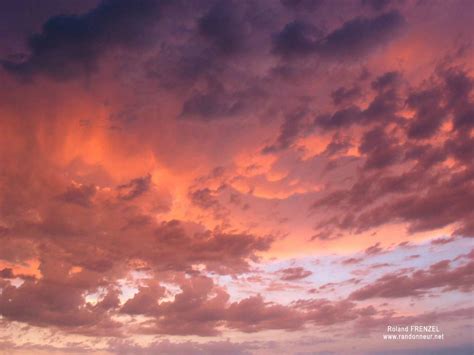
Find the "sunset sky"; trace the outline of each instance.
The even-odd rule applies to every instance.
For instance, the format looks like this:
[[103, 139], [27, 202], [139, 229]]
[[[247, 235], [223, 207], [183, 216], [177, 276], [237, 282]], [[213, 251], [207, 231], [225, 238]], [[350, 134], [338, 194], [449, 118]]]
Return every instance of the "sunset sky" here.
[[[0, 354], [322, 354], [474, 354], [474, 0], [175, 0], [1, 0], [0, 13]], [[383, 340], [388, 325], [436, 325], [444, 335], [444, 340]]]

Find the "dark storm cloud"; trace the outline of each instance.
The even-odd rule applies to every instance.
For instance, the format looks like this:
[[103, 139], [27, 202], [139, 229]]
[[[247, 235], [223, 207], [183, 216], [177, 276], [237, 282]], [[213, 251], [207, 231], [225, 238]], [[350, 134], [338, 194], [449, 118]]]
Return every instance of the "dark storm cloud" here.
[[452, 67], [450, 68], [442, 69], [439, 74], [443, 78], [445, 82], [446, 87], [448, 91], [448, 105], [451, 107], [456, 108], [457, 105], [461, 105], [469, 101], [469, 96], [474, 87], [474, 80], [465, 69], [458, 67]]
[[313, 11], [318, 9], [325, 1], [326, 0], [281, 0], [282, 5], [289, 9], [296, 11]]
[[286, 25], [284, 29], [274, 37], [273, 49], [274, 53], [284, 57], [288, 57], [315, 54], [332, 58], [358, 57], [367, 53], [372, 49], [387, 42], [395, 36], [405, 24], [405, 19], [398, 11], [392, 11], [372, 18], [360, 17], [354, 19], [346, 22], [339, 28], [324, 36], [314, 27], [310, 25], [299, 21], [295, 21]]
[[[377, 145], [368, 144], [372, 148], [365, 154], [369, 154], [365, 167], [366, 171], [351, 188], [344, 190], [336, 190], [315, 202], [313, 208], [323, 208], [323, 206], [335, 208], [338, 212], [325, 226], [332, 225], [337, 229], [350, 230], [358, 232], [367, 230], [387, 223], [400, 222], [407, 223], [409, 233], [432, 230], [454, 224], [458, 226], [454, 234], [468, 237], [473, 235], [472, 230], [472, 193], [473, 189], [472, 182], [473, 170], [469, 165], [448, 177], [434, 165], [444, 160], [445, 155], [435, 152], [432, 158], [428, 152], [426, 157], [417, 157], [418, 163], [411, 171], [397, 175], [389, 174], [385, 171], [388, 165], [384, 160], [390, 161], [398, 158], [398, 148], [394, 148], [384, 141]], [[380, 173], [367, 175], [375, 166]], [[393, 195], [390, 199], [386, 198]]]
[[317, 40], [321, 35], [320, 31], [312, 25], [296, 20], [285, 26], [281, 32], [274, 36], [273, 43], [273, 51], [274, 53], [283, 57], [294, 57], [303, 56], [314, 53], [316, 50], [316, 46]]
[[468, 172], [464, 171], [460, 173], [454, 174], [446, 181], [433, 182], [433, 185], [424, 193], [413, 191], [412, 194], [394, 200], [382, 207], [385, 212], [370, 210], [363, 213], [357, 223], [364, 227], [379, 225], [387, 222], [391, 220], [401, 220], [409, 223], [409, 232], [416, 232], [437, 229], [456, 222], [462, 224], [467, 223], [472, 216], [473, 186], [472, 180], [473, 172]]
[[340, 87], [332, 92], [331, 95], [334, 105], [339, 105], [347, 102], [347, 101], [351, 102], [353, 100], [357, 98], [362, 94], [361, 92], [361, 88], [357, 86], [355, 86], [350, 88]]
[[401, 152], [396, 140], [386, 133], [384, 129], [380, 127], [375, 127], [363, 135], [359, 148], [359, 151], [366, 156], [366, 160], [365, 167], [369, 169], [377, 169], [384, 168], [393, 164], [401, 158]]
[[361, 110], [356, 106], [351, 106], [337, 111], [332, 114], [325, 114], [318, 116], [315, 120], [315, 124], [325, 129], [336, 129], [358, 123], [364, 120], [363, 114]]
[[222, 86], [220, 82], [212, 80], [213, 82], [206, 88], [193, 91], [187, 99], [183, 102], [181, 112], [178, 118], [180, 119], [200, 121], [205, 122], [223, 119], [229, 119], [248, 112], [253, 112], [258, 109], [258, 105], [267, 94], [257, 85], [250, 85], [238, 90], [228, 90]]
[[399, 98], [395, 90], [389, 90], [378, 94], [372, 101], [369, 106], [364, 112], [364, 118], [368, 121], [375, 121], [389, 123], [389, 122], [397, 119], [396, 113], [400, 106]]
[[467, 166], [471, 166], [474, 159], [474, 137], [469, 136], [469, 130], [456, 135], [446, 141], [444, 147], [447, 153], [457, 160], [459, 163]]
[[[397, 112], [401, 106], [401, 99], [397, 87], [401, 77], [400, 73], [394, 72], [389, 72], [380, 76], [372, 82], [371, 86], [377, 93], [367, 108], [363, 110], [356, 105], [352, 105], [339, 109], [331, 114], [322, 114], [315, 118], [314, 125], [318, 126], [326, 130], [335, 130], [353, 125], [362, 124], [379, 123], [383, 122], [387, 123], [398, 119]], [[361, 88], [355, 87], [348, 90], [342, 87], [331, 93], [332, 100], [336, 106], [347, 100], [349, 101], [354, 98], [360, 95]]]
[[219, 205], [219, 202], [216, 195], [216, 191], [214, 191], [208, 188], [202, 188], [204, 189], [199, 189], [189, 192], [189, 196], [192, 202], [197, 206], [204, 209], [208, 209]]
[[216, 119], [235, 116], [243, 110], [243, 101], [236, 99], [231, 95], [228, 95], [217, 89], [213, 89], [209, 91], [201, 93], [196, 93], [183, 103], [182, 112], [180, 117], [205, 121], [210, 121]]
[[92, 204], [91, 199], [95, 195], [96, 191], [96, 187], [93, 185], [83, 185], [79, 186], [70, 186], [65, 193], [59, 196], [64, 201], [70, 203], [76, 204], [84, 207], [88, 207]]
[[391, 88], [400, 80], [400, 73], [399, 73], [395, 71], [390, 71], [378, 77], [371, 83], [371, 87], [375, 90], [380, 91]]
[[33, 34], [28, 41], [29, 55], [25, 61], [19, 62], [3, 61], [3, 67], [8, 71], [23, 77], [28, 77], [41, 73], [59, 79], [66, 79], [76, 77], [96, 69], [100, 55], [108, 49], [116, 47], [134, 45], [149, 41], [149, 29], [158, 18], [165, 1], [155, 0], [139, 0], [135, 1], [121, 0], [104, 0], [94, 9], [84, 14], [78, 15], [62, 15], [54, 16], [44, 23], [41, 33]]
[[433, 89], [435, 90], [427, 90], [420, 92], [413, 93], [407, 98], [407, 106], [416, 111], [416, 115], [414, 119], [410, 124], [408, 128], [408, 136], [411, 138], [428, 138], [432, 136], [437, 132], [445, 118], [446, 112], [441, 105], [442, 96], [439, 90]]
[[474, 128], [474, 104], [470, 103], [469, 107], [466, 107], [466, 110], [456, 115], [454, 122], [454, 126], [455, 128], [460, 130], [465, 129], [470, 129]]
[[[337, 131], [333, 136], [331, 141], [326, 148], [323, 153], [323, 154], [328, 156], [330, 157], [340, 153], [344, 153], [348, 151], [349, 148], [353, 146], [350, 142], [350, 137], [345, 136], [341, 136]], [[329, 164], [328, 169], [330, 166]]]
[[294, 113], [287, 115], [284, 120], [280, 128], [280, 133], [277, 138], [275, 143], [269, 146], [264, 147], [262, 151], [264, 153], [271, 153], [288, 148], [295, 140], [299, 135], [302, 130], [306, 128], [304, 120], [306, 115], [306, 111], [298, 111]]
[[447, 150], [439, 147], [434, 147], [429, 144], [424, 144], [420, 145], [407, 143], [405, 147], [404, 158], [405, 161], [409, 161], [416, 162], [417, 165], [425, 169], [436, 166], [438, 164], [446, 160], [448, 156]]
[[[316, 117], [314, 124], [322, 129], [339, 131], [355, 125], [363, 131], [358, 148], [364, 162], [355, 183], [347, 190], [335, 190], [316, 201], [313, 207], [332, 206], [338, 210], [338, 214], [327, 219], [325, 224], [317, 227], [328, 238], [339, 234], [338, 229], [360, 232], [389, 223], [407, 223], [409, 232], [427, 231], [451, 225], [455, 227], [454, 235], [473, 236], [472, 211], [472, 163], [474, 159], [474, 139], [472, 135], [471, 117], [473, 80], [464, 68], [450, 67], [436, 70], [431, 79], [423, 82], [421, 86], [416, 88], [404, 86], [404, 79], [399, 72], [388, 72], [375, 79], [370, 86], [377, 93], [366, 110], [361, 110], [355, 105]], [[440, 134], [443, 124], [450, 121], [453, 126], [448, 136], [440, 142], [427, 140]], [[459, 170], [448, 174], [444, 163], [451, 158]], [[394, 175], [392, 170], [407, 162], [410, 166], [406, 172]], [[408, 107], [414, 112], [408, 119], [398, 112]], [[399, 196], [387, 199], [392, 193]], [[372, 175], [376, 170], [380, 176]], [[381, 125], [382, 121], [389, 126]]]
[[472, 98], [472, 94], [474, 87], [474, 78], [465, 69], [454, 67], [441, 71], [440, 76], [445, 80], [447, 107], [453, 112], [454, 118], [453, 122], [454, 128], [460, 132], [465, 132], [474, 128], [474, 101]]
[[472, 77], [462, 68], [449, 68], [440, 70], [437, 73], [436, 82], [417, 89], [413, 89], [408, 92], [405, 102], [406, 106], [415, 112], [414, 116], [406, 125], [407, 137], [411, 139], [429, 139], [438, 133], [442, 126], [448, 119], [450, 115], [453, 117], [452, 124], [454, 133], [460, 135], [459, 140], [463, 141], [462, 135], [469, 132], [474, 126], [474, 102], [472, 101], [471, 94], [474, 86]]
[[57, 0], [49, 0], [39, 2], [35, 0], [18, 0], [16, 1], [4, 1], [0, 2], [0, 12], [3, 16], [0, 22], [0, 32], [3, 36], [0, 40], [0, 56], [5, 55], [13, 59], [16, 54], [24, 50], [24, 39], [32, 33], [40, 29], [42, 24], [49, 18], [59, 14], [84, 12], [96, 6], [99, 0], [71, 0], [67, 1]]
[[402, 77], [400, 73], [391, 71], [393, 72], [388, 72], [376, 78], [371, 84], [372, 89], [376, 91], [376, 95], [364, 112], [364, 116], [367, 121], [387, 122], [398, 119], [396, 113], [401, 107], [401, 100], [398, 88], [400, 84]]
[[361, 0], [362, 4], [366, 5], [370, 7], [374, 10], [376, 11], [380, 11], [386, 8], [391, 2], [391, 0]]
[[225, 54], [231, 54], [242, 48], [244, 36], [243, 29], [240, 21], [235, 17], [238, 9], [232, 1], [218, 1], [198, 22], [198, 27], [199, 33], [210, 40], [216, 47], [220, 51]]
[[151, 174], [146, 176], [133, 179], [129, 182], [125, 184], [117, 186], [117, 189], [120, 199], [125, 200], [131, 200], [143, 194], [148, 191], [151, 185]]
[[0, 270], [0, 278], [9, 279], [13, 279], [15, 276], [12, 269], [10, 268], [2, 268], [4, 269]]
[[[472, 236], [472, 208], [473, 194], [472, 171], [466, 170], [454, 174], [445, 180], [442, 175], [433, 176], [431, 172], [416, 171], [396, 177], [388, 178], [373, 177], [369, 179], [362, 179], [347, 191], [337, 191], [316, 202], [313, 208], [320, 208], [326, 205], [335, 207], [339, 206], [339, 217], [331, 222], [339, 228], [359, 231], [364, 231], [388, 223], [403, 222], [408, 224], [408, 231], [412, 233], [437, 229], [456, 223], [459, 227], [455, 233], [464, 236]], [[386, 202], [377, 206], [376, 202], [390, 194], [399, 195]], [[341, 210], [345, 212], [341, 216]], [[359, 209], [360, 213], [355, 212]]]
[[358, 56], [362, 55], [375, 47], [388, 41], [395, 36], [400, 29], [405, 25], [405, 19], [398, 11], [392, 11], [373, 18], [358, 18], [347, 22], [340, 28], [326, 36], [318, 45], [318, 52], [331, 57], [338, 56]]

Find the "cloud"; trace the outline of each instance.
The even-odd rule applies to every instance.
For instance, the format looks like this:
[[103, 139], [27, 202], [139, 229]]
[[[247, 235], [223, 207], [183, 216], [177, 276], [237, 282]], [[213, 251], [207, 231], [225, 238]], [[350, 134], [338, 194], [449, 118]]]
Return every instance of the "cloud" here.
[[195, 342], [189, 341], [176, 343], [166, 340], [153, 342], [145, 347], [128, 340], [115, 339], [108, 342], [109, 349], [114, 353], [121, 355], [129, 354], [146, 355], [159, 353], [162, 354], [177, 355], [182, 354], [205, 355], [216, 355], [220, 354], [239, 355], [247, 355], [251, 354], [251, 350], [254, 346], [252, 344], [242, 343], [235, 343], [228, 341], [212, 341], [205, 343]]
[[[455, 235], [471, 236], [470, 225], [471, 214], [468, 204], [470, 184], [473, 138], [465, 131], [453, 130], [452, 134], [436, 142], [429, 139], [440, 134], [441, 127], [451, 116], [453, 125], [458, 111], [463, 112], [471, 105], [471, 98], [467, 95], [472, 91], [471, 79], [463, 70], [450, 68], [442, 71], [418, 88], [403, 88], [401, 74], [397, 72], [387, 72], [374, 80], [370, 85], [377, 94], [364, 111], [355, 106], [338, 109], [332, 114], [319, 115], [313, 124], [323, 129], [337, 131], [343, 128], [360, 135], [358, 149], [363, 162], [361, 174], [347, 189], [336, 189], [319, 198], [313, 205], [314, 209], [331, 206], [337, 209], [337, 216], [329, 217], [324, 225], [325, 234], [335, 235], [338, 230], [364, 231], [388, 223], [406, 223], [410, 232], [428, 231], [454, 224], [458, 224]], [[446, 162], [453, 158], [460, 169], [446, 176]], [[407, 119], [400, 115], [401, 102], [414, 111], [413, 116]], [[381, 126], [383, 120], [390, 128]], [[337, 135], [332, 140], [337, 143]], [[448, 85], [449, 79], [455, 82]], [[373, 175], [376, 170], [379, 175]]]
[[312, 11], [316, 10], [322, 6], [325, 0], [281, 0], [282, 5], [289, 9], [293, 10], [294, 11]]
[[[13, 53], [22, 45], [7, 30], [0, 47], [7, 59], [2, 63], [0, 172], [0, 315], [7, 339], [38, 339], [38, 343], [58, 342], [56, 352], [169, 353], [196, 353], [311, 352], [318, 345], [304, 334], [322, 331], [339, 337], [326, 345], [336, 353], [348, 352], [354, 346], [367, 353], [357, 331], [380, 329], [385, 324], [446, 317], [446, 328], [468, 325], [467, 318], [444, 312], [455, 312], [454, 301], [466, 302], [470, 289], [470, 249], [456, 258], [455, 250], [467, 247], [474, 230], [471, 202], [473, 189], [472, 78], [469, 46], [459, 51], [472, 16], [465, 6], [362, 1], [351, 4], [306, 0], [272, 2], [236, 1], [185, 2], [109, 0], [54, 6], [50, 2], [39, 12], [26, 0], [24, 14], [6, 22], [28, 21], [27, 32], [35, 32], [23, 56]], [[444, 309], [422, 318], [429, 297], [443, 303]], [[25, 345], [17, 353], [54, 352], [48, 344], [40, 349]], [[396, 315], [410, 296], [411, 319]], [[322, 280], [315, 274], [328, 268], [334, 273], [331, 280]], [[229, 336], [243, 340], [238, 344], [217, 340]], [[392, 248], [400, 243], [400, 234], [411, 248]], [[433, 267], [421, 266], [429, 253]], [[134, 338], [152, 341], [149, 348]], [[321, 262], [314, 268], [314, 252]], [[275, 333], [279, 339], [264, 342]], [[328, 299], [312, 298], [323, 293]], [[199, 342], [186, 340], [199, 335]], [[159, 341], [169, 335], [174, 341]]]
[[371, 83], [371, 87], [375, 90], [379, 91], [383, 91], [392, 88], [400, 79], [400, 75], [401, 74], [396, 71], [389, 71], [380, 76], [375, 80]]
[[323, 299], [316, 299], [314, 300], [301, 300], [295, 303], [295, 306], [300, 309], [304, 309], [306, 312], [305, 316], [307, 320], [315, 324], [328, 326], [335, 324], [348, 322], [358, 318], [362, 314], [364, 314], [368, 311], [373, 314], [376, 310], [372, 307], [364, 309], [357, 308], [355, 303], [347, 300], [333, 302]]
[[[335, 130], [349, 127], [353, 125], [367, 125], [381, 123], [387, 123], [398, 121], [397, 112], [400, 108], [400, 98], [397, 89], [397, 85], [400, 79], [400, 74], [396, 72], [387, 72], [373, 81], [371, 86], [377, 93], [366, 109], [362, 109], [352, 103], [345, 107], [338, 109], [331, 114], [326, 113], [318, 115], [314, 121], [314, 125], [326, 130]], [[355, 87], [347, 91], [345, 88], [340, 88], [330, 94], [336, 106], [347, 100], [360, 95], [360, 88]]]
[[96, 187], [93, 185], [73, 185], [68, 188], [66, 192], [61, 195], [60, 194], [60, 198], [66, 202], [76, 204], [84, 207], [88, 207], [92, 204], [91, 199], [95, 195], [96, 191]]
[[282, 280], [287, 281], [291, 281], [303, 279], [312, 275], [312, 272], [303, 268], [304, 267], [292, 267], [284, 269], [278, 271], [282, 274], [281, 279]]
[[158, 282], [155, 282], [143, 287], [140, 287], [137, 293], [130, 299], [125, 302], [121, 309], [121, 312], [127, 314], [132, 315], [145, 314], [150, 315], [155, 314], [159, 311], [158, 304], [158, 300], [165, 295], [166, 289], [160, 286]]
[[267, 146], [261, 151], [264, 153], [268, 153], [277, 152], [284, 149], [288, 148], [296, 139], [304, 128], [308, 126], [305, 122], [306, 111], [298, 111], [294, 113], [287, 115], [284, 120], [280, 128], [280, 133], [273, 145]]
[[440, 237], [442, 238], [437, 238], [432, 240], [431, 243], [433, 245], [442, 245], [450, 243], [454, 241], [456, 239], [453, 237], [445, 237], [447, 238]]
[[190, 197], [193, 203], [200, 207], [204, 209], [208, 209], [219, 205], [218, 199], [216, 198], [215, 194], [216, 193], [208, 188], [204, 188], [202, 189], [198, 189], [194, 191], [190, 192]]
[[[348, 190], [335, 191], [320, 199], [314, 203], [313, 208], [318, 209], [324, 206], [331, 206], [345, 209], [346, 213], [332, 222], [337, 228], [359, 231], [364, 231], [387, 223], [400, 222], [407, 223], [409, 232], [416, 232], [437, 229], [455, 223], [467, 227], [470, 222], [471, 211], [469, 203], [471, 196], [470, 170], [465, 170], [455, 174], [446, 179], [422, 170], [416, 170], [397, 176], [369, 176], [361, 179]], [[376, 166], [383, 168], [391, 159], [395, 159], [396, 155], [385, 153], [390, 146], [375, 152], [369, 167]], [[376, 202], [390, 195], [396, 195], [378, 206]], [[380, 165], [376, 162], [375, 157], [380, 157]], [[422, 184], [427, 180], [431, 184]], [[353, 210], [359, 208], [358, 214]], [[383, 156], [388, 160], [382, 160]]]
[[449, 260], [444, 260], [434, 264], [424, 270], [418, 270], [408, 275], [400, 273], [393, 273], [387, 274], [378, 279], [373, 283], [363, 287], [353, 292], [349, 297], [354, 300], [365, 300], [375, 298], [388, 298], [415, 297], [423, 295], [435, 288], [442, 288], [449, 291], [456, 290], [463, 292], [470, 292], [472, 289], [473, 274], [472, 269], [474, 265], [472, 261], [466, 264], [451, 269]]
[[335, 112], [331, 115], [322, 115], [316, 118], [315, 123], [320, 126], [326, 129], [339, 128], [344, 126], [348, 126], [359, 121], [363, 120], [362, 112], [358, 107], [354, 106], [350, 106], [350, 107], [339, 110]]
[[[200, 265], [206, 273], [234, 274], [249, 270], [249, 263], [258, 261], [257, 253], [268, 250], [273, 242], [272, 236], [256, 236], [248, 232], [228, 232], [207, 229], [195, 223], [175, 220], [157, 220], [154, 203], [162, 197], [152, 186], [151, 175], [134, 178], [125, 183], [107, 187], [71, 182], [70, 177], [59, 172], [45, 161], [37, 166], [31, 165], [31, 176], [47, 183], [5, 184], [6, 180], [2, 177], [2, 192], [8, 187], [9, 194], [2, 194], [2, 202], [11, 196], [8, 214], [3, 214], [2, 223], [8, 224], [8, 232], [2, 235], [2, 249], [15, 264], [12, 268], [3, 268], [2, 291], [0, 298], [0, 314], [10, 322], [15, 321], [65, 332], [101, 336], [121, 336], [124, 324], [112, 318], [122, 310], [122, 314], [152, 314], [158, 309], [168, 315], [169, 322], [158, 323], [155, 331], [168, 334], [198, 334], [216, 334], [216, 325], [203, 323], [201, 328], [197, 327], [206, 312], [212, 312], [217, 303], [205, 303], [208, 310], [202, 309], [186, 324], [182, 322], [183, 313], [190, 316], [189, 309], [200, 298], [204, 299], [213, 292], [218, 292], [224, 303], [228, 298], [219, 287], [209, 287], [193, 266]], [[120, 281], [139, 267], [133, 265], [140, 265], [140, 269], [150, 273], [169, 273], [179, 279], [174, 281], [182, 287], [183, 295], [175, 297], [175, 303], [155, 304], [165, 293], [161, 284], [140, 285], [138, 293], [121, 305], [118, 290]], [[33, 261], [39, 264], [31, 270], [37, 277], [18, 271]], [[34, 202], [34, 213], [24, 215], [21, 211]], [[12, 277], [21, 279], [22, 283], [15, 286], [8, 281]], [[97, 303], [89, 303], [89, 295], [99, 294]], [[186, 275], [191, 278], [188, 283], [178, 281]], [[11, 168], [12, 177], [22, 167]], [[38, 201], [34, 196], [42, 196]]]
[[43, 74], [59, 80], [74, 78], [97, 69], [99, 57], [109, 49], [127, 46], [134, 46], [144, 41], [150, 34], [149, 29], [160, 16], [165, 1], [141, 0], [136, 1], [118, 0], [104, 0], [94, 9], [80, 15], [60, 15], [52, 17], [44, 23], [41, 33], [33, 34], [28, 41], [29, 54], [25, 60], [21, 62], [3, 61], [3, 67], [8, 71], [19, 76], [28, 78], [37, 74]]
[[83, 292], [98, 286], [103, 279], [95, 273], [84, 271], [69, 276], [67, 267], [55, 265], [53, 271], [43, 267], [43, 278], [39, 280], [30, 280], [26, 279], [20, 287], [10, 286], [3, 287], [3, 291], [0, 297], [0, 312], [6, 319], [18, 321], [39, 326], [55, 326], [78, 333], [90, 333], [115, 335], [119, 334], [120, 324], [112, 320], [104, 309], [85, 304]]
[[278, 55], [289, 58], [293, 57], [309, 55], [315, 52], [317, 39], [320, 35], [320, 31], [312, 25], [299, 21], [293, 21], [285, 26], [281, 32], [274, 36], [273, 43], [273, 52]]
[[148, 191], [151, 185], [151, 175], [146, 175], [148, 176], [133, 179], [129, 182], [125, 184], [119, 185], [117, 188], [118, 193], [118, 197], [123, 200], [131, 200], [138, 197]]
[[169, 334], [179, 334], [183, 335], [192, 334], [206, 336], [219, 334], [218, 326], [224, 325], [229, 328], [247, 332], [254, 332], [271, 329], [278, 329], [293, 330], [301, 328], [306, 321], [317, 322], [328, 324], [343, 322], [357, 317], [357, 311], [347, 316], [346, 308], [355, 308], [354, 304], [333, 304], [328, 301], [315, 301], [309, 304], [296, 303], [294, 307], [282, 305], [266, 301], [259, 295], [250, 297], [234, 302], [229, 302], [229, 295], [225, 290], [215, 285], [210, 278], [202, 277], [195, 277], [182, 283], [181, 287], [182, 291], [176, 295], [173, 301], [157, 303], [163, 293], [162, 289], [143, 288], [130, 300], [123, 307], [121, 312], [139, 314], [155, 317], [155, 324], [150, 328], [143, 328], [139, 331]]
[[179, 119], [192, 120], [204, 122], [208, 122], [223, 119], [234, 118], [257, 109], [257, 105], [261, 98], [265, 97], [265, 93], [257, 87], [250, 86], [235, 90], [228, 90], [219, 82], [213, 82], [204, 89], [194, 90], [187, 99], [183, 102]]
[[355, 99], [361, 96], [361, 91], [360, 87], [356, 86], [350, 88], [340, 87], [332, 92], [331, 95], [334, 105], [338, 106], [339, 105], [349, 101], [350, 102]]
[[369, 247], [365, 250], [365, 254], [369, 256], [372, 256], [380, 254], [383, 252], [383, 248], [380, 247], [380, 242], [377, 242], [377, 243]]
[[[344, 265], [350, 265], [359, 264], [361, 263], [370, 257], [377, 256], [386, 252], [386, 250], [380, 246], [382, 244], [378, 242], [370, 246], [363, 251], [363, 256], [361, 257], [351, 257], [342, 259], [341, 264]], [[382, 264], [378, 264], [378, 266], [383, 266]]]
[[373, 18], [357, 18], [343, 24], [343, 26], [327, 35], [317, 46], [317, 51], [323, 55], [328, 56], [359, 56], [380, 45], [392, 39], [403, 27], [405, 23], [404, 17], [397, 11], [393, 11], [385, 13]]
[[335, 58], [347, 58], [359, 57], [366, 54], [371, 50], [393, 39], [405, 25], [405, 19], [398, 11], [391, 11], [372, 18], [362, 17], [355, 18], [346, 22], [340, 27], [324, 36], [315, 27], [300, 21], [295, 21], [287, 24], [283, 30], [275, 36], [273, 49], [274, 53], [283, 57], [306, 56], [306, 55], [317, 54], [324, 57]]
[[11, 279], [15, 277], [12, 269], [10, 268], [2, 268], [4, 269], [0, 270], [0, 277], [6, 279]]
[[440, 105], [442, 98], [441, 93], [435, 89], [433, 90], [426, 90], [421, 92], [413, 93], [408, 97], [407, 102], [408, 106], [416, 111], [416, 117], [410, 125], [408, 129], [408, 136], [411, 138], [426, 138], [430, 137], [437, 132], [445, 118], [446, 112]]
[[[376, 225], [382, 223], [386, 223], [390, 220], [402, 220], [410, 223], [409, 230], [413, 232], [435, 229], [457, 222], [468, 221], [471, 213], [468, 201], [472, 198], [471, 193], [471, 182], [465, 179], [472, 174], [469, 172], [462, 172], [452, 176], [449, 180], [440, 182], [430, 188], [427, 193], [419, 194], [413, 193], [407, 196], [401, 197], [390, 202], [386, 206], [390, 212], [377, 212], [373, 209], [363, 213], [358, 222], [365, 226]], [[436, 210], [433, 206], [437, 206]]]
[[474, 102], [472, 98], [472, 94], [474, 87], [474, 80], [470, 74], [465, 69], [457, 67], [450, 67], [441, 71], [440, 76], [443, 78], [447, 94], [447, 105], [454, 115], [453, 123], [454, 129], [459, 131], [459, 133], [468, 131], [474, 129]]
[[242, 48], [245, 35], [239, 19], [236, 18], [236, 14], [238, 9], [231, 1], [219, 1], [202, 17], [198, 20], [198, 29], [200, 34], [210, 40], [220, 52], [224, 54], [231, 54], [237, 52]]
[[391, 0], [361, 0], [361, 2], [365, 5], [370, 6], [373, 10], [378, 11], [385, 9], [391, 2]]
[[400, 157], [400, 152], [397, 146], [396, 141], [387, 134], [384, 129], [380, 127], [375, 128], [366, 132], [362, 138], [359, 148], [360, 152], [366, 155], [367, 159], [364, 167], [371, 169], [384, 168], [395, 163]]
[[229, 327], [238, 329], [245, 332], [253, 332], [265, 329], [288, 329], [293, 330], [301, 327], [304, 321], [300, 314], [291, 308], [282, 305], [265, 302], [261, 296], [254, 296], [232, 304], [228, 310], [227, 319]]
[[346, 265], [357, 264], [364, 260], [361, 258], [356, 258], [352, 257], [350, 258], [349, 258], [342, 260], [341, 264]]

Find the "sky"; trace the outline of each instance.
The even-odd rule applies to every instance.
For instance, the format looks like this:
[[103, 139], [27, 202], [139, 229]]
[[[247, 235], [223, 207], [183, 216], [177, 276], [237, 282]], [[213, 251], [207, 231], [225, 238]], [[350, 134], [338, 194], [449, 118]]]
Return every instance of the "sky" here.
[[[432, 354], [472, 354], [474, 350], [474, 48], [474, 1], [468, 0], [189, 0], [8, 0], [0, 2], [0, 311], [0, 354]], [[388, 326], [438, 326], [444, 340], [387, 340]]]

